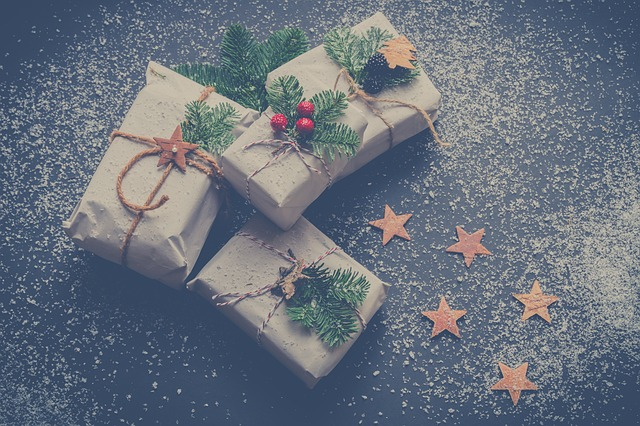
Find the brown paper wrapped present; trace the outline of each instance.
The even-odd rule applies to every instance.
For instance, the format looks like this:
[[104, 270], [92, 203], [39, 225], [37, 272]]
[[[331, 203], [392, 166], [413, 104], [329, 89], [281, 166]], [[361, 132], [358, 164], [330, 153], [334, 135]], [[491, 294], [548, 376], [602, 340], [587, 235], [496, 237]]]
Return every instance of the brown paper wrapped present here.
[[[364, 325], [375, 314], [386, 298], [388, 286], [342, 251], [326, 236], [302, 217], [289, 231], [283, 231], [258, 214], [246, 224], [207, 264], [186, 287], [209, 300], [246, 333], [256, 340], [268, 351], [311, 388], [337, 365], [361, 333]], [[287, 312], [289, 290], [275, 291], [274, 283], [282, 282], [283, 270], [289, 270], [288, 277], [296, 271], [295, 261], [305, 259], [307, 263], [321, 264], [330, 270], [349, 270], [368, 281], [369, 288], [363, 303], [357, 310], [358, 320], [354, 334], [342, 344], [332, 347], [322, 340], [316, 332], [291, 319]]]
[[147, 68], [147, 84], [139, 93], [103, 157], [84, 194], [68, 220], [63, 222], [63, 228], [73, 241], [81, 247], [115, 263], [124, 264], [130, 269], [177, 289], [182, 288], [198, 257], [223, 199], [215, 174], [216, 164], [210, 153], [170, 137], [181, 137], [176, 132], [185, 115], [185, 104], [202, 98], [210, 107], [227, 102], [237, 111], [238, 119], [232, 133], [234, 137], [239, 137], [258, 116], [255, 111], [247, 109], [152, 61]]

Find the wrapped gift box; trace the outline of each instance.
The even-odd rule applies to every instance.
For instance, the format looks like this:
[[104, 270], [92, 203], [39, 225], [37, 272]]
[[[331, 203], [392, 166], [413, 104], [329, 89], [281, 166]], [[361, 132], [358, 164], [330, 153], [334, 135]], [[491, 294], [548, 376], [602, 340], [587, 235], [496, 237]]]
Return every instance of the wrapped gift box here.
[[[224, 197], [215, 180], [193, 167], [188, 166], [185, 173], [174, 167], [154, 199], [154, 203], [164, 195], [170, 199], [158, 209], [144, 212], [143, 216], [131, 238], [126, 258], [127, 267], [152, 279], [156, 279], [173, 288], [182, 288], [198, 257]], [[123, 137], [116, 137], [109, 146], [82, 198], [68, 220], [63, 222], [63, 229], [77, 245], [115, 263], [121, 263], [121, 249], [126, 235], [136, 214], [121, 203], [116, 190], [116, 180], [123, 167], [148, 146]], [[152, 61], [147, 68], [147, 84], [139, 93], [123, 121], [120, 131], [148, 137], [169, 138], [184, 118], [186, 104], [199, 98], [204, 87]], [[122, 189], [128, 200], [142, 204], [163, 174], [165, 167], [157, 167], [159, 155], [152, 155], [140, 159], [123, 179]], [[216, 93], [212, 93], [204, 100], [210, 107], [225, 101], [235, 108], [240, 117], [232, 132], [235, 137], [240, 136], [258, 116], [257, 112], [245, 108]]]
[[[426, 129], [428, 125], [425, 119], [419, 112], [402, 105], [381, 102], [374, 105], [391, 125], [391, 129], [357, 96], [351, 101], [346, 117], [353, 128], [358, 131], [365, 127], [362, 143], [356, 155], [348, 159], [342, 158], [330, 164], [330, 180], [326, 173], [319, 174], [311, 171], [294, 155], [282, 157], [269, 167], [252, 176], [255, 171], [271, 158], [272, 147], [253, 147], [249, 150], [243, 148], [254, 141], [272, 137], [268, 116], [260, 119], [222, 155], [222, 165], [225, 175], [236, 190], [247, 197], [247, 178], [249, 177], [250, 200], [254, 206], [284, 230], [289, 229], [316, 198], [320, 196], [330, 183], [342, 179], [394, 146]], [[275, 78], [285, 75], [295, 75], [305, 89], [305, 94], [307, 98], [320, 91], [333, 88], [341, 69], [340, 65], [327, 56], [323, 46], [319, 46], [305, 53], [270, 73], [266, 84], [271, 83]], [[422, 69], [418, 76], [409, 83], [384, 89], [376, 97], [397, 100], [417, 106], [427, 112], [432, 120], [436, 119], [442, 97]], [[373, 26], [390, 32], [395, 38], [398, 34], [383, 14], [379, 13], [352, 28], [355, 32], [361, 33]], [[347, 79], [341, 78], [336, 89], [349, 94]], [[317, 168], [322, 168], [320, 162], [312, 158], [307, 159]]]
[[[313, 386], [336, 366], [362, 332], [362, 326], [358, 324], [358, 332], [343, 345], [331, 347], [322, 341], [315, 332], [290, 319], [286, 311], [286, 302], [279, 306], [270, 317], [274, 304], [282, 297], [269, 292], [258, 296], [248, 297], [225, 306], [218, 305], [228, 299], [214, 298], [220, 294], [238, 292], [251, 292], [275, 282], [280, 276], [280, 268], [292, 266], [273, 249], [286, 252], [290, 249], [297, 258], [312, 262], [335, 247], [335, 243], [302, 217], [289, 231], [282, 231], [261, 215], [256, 215], [207, 264], [186, 287], [210, 301], [252, 338], [259, 340], [262, 346], [309, 386]], [[369, 321], [385, 300], [389, 287], [345, 253], [339, 250], [325, 256], [319, 263], [332, 270], [349, 269], [365, 277], [371, 283], [366, 299], [359, 310], [364, 322]], [[263, 323], [268, 317], [268, 323], [263, 327]], [[259, 338], [257, 330], [262, 330]]]

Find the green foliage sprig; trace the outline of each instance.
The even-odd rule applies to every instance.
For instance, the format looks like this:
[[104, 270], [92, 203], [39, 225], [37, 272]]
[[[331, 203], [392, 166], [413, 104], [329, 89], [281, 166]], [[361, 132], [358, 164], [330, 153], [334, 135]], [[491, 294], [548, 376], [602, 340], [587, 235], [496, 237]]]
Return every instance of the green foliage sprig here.
[[296, 109], [298, 104], [305, 100], [304, 91], [298, 80], [293, 76], [288, 75], [276, 78], [267, 90], [267, 100], [274, 112], [284, 114], [287, 119], [287, 128], [286, 132], [292, 139], [309, 144], [314, 154], [318, 156], [325, 156], [331, 163], [337, 155], [344, 155], [351, 158], [356, 153], [361, 141], [357, 133], [346, 124], [333, 122], [344, 114], [344, 110], [348, 107], [347, 96], [344, 92], [328, 90], [321, 91], [308, 100], [316, 107], [312, 117], [315, 128], [311, 135], [304, 135], [297, 131], [295, 127], [297, 113]]
[[347, 341], [352, 335], [358, 331], [358, 317], [355, 310], [359, 308], [365, 300], [371, 285], [365, 277], [354, 272], [350, 269], [330, 271], [322, 265], [311, 265], [302, 271], [307, 278], [296, 281], [296, 293], [288, 302], [287, 313], [293, 321], [297, 321], [306, 327], [315, 330], [321, 340], [332, 347], [339, 346]]
[[200, 145], [215, 155], [220, 155], [235, 140], [232, 131], [240, 117], [240, 115], [232, 105], [226, 102], [211, 107], [203, 101], [192, 101], [186, 105], [185, 121], [181, 123], [183, 135], [183, 140]]
[[209, 85], [215, 87], [217, 92], [237, 102], [242, 106], [262, 112], [268, 107], [265, 85], [268, 73], [287, 62], [305, 52], [309, 49], [309, 43], [306, 35], [301, 29], [289, 28], [276, 31], [263, 43], [258, 42], [247, 29], [239, 25], [231, 25], [223, 36], [220, 47], [220, 65], [216, 66], [206, 63], [190, 63], [179, 65], [173, 68], [177, 72], [203, 85]]
[[[393, 37], [388, 31], [376, 27], [372, 27], [362, 34], [355, 34], [351, 28], [339, 28], [331, 30], [325, 35], [324, 42], [325, 51], [329, 57], [335, 61], [349, 73], [356, 83], [362, 86], [368, 77], [365, 67], [369, 59]], [[407, 83], [419, 75], [420, 69], [418, 61], [411, 61], [416, 68], [411, 70], [399, 69], [390, 76], [384, 83], [384, 87], [391, 87]]]

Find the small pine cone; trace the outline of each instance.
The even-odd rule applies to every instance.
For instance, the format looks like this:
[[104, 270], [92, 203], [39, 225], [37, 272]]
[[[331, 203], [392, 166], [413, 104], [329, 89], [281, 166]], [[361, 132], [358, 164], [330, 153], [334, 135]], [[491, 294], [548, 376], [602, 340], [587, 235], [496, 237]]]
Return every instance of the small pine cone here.
[[386, 73], [390, 70], [388, 63], [386, 59], [382, 53], [376, 52], [369, 59], [366, 64], [364, 69], [367, 74], [373, 76], [380, 76]]
[[371, 94], [375, 94], [381, 91], [384, 86], [384, 85], [383, 81], [379, 78], [368, 77], [364, 82], [363, 85], [363, 89], [366, 93]]

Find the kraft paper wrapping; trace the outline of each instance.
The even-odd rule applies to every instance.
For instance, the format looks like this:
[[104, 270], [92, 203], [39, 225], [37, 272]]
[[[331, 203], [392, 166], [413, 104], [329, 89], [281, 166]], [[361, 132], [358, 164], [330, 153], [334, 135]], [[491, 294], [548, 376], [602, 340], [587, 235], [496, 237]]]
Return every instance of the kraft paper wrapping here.
[[[289, 229], [309, 206], [327, 187], [327, 178], [308, 171], [294, 155], [290, 155], [250, 179], [250, 201], [259, 210], [284, 230]], [[376, 102], [375, 106], [392, 125], [390, 139], [389, 128], [358, 98], [351, 100], [348, 116], [352, 124], [363, 119], [366, 127], [361, 145], [356, 155], [348, 160], [331, 165], [333, 182], [344, 178], [394, 146], [425, 130], [428, 126], [424, 118], [417, 112], [404, 106]], [[223, 154], [222, 165], [226, 176], [233, 186], [246, 197], [246, 178], [269, 159], [272, 147], [255, 147], [243, 152], [242, 147], [256, 140], [273, 138], [267, 117], [263, 117], [230, 148]], [[270, 73], [267, 82], [267, 86], [276, 78], [283, 75], [295, 75], [306, 90], [305, 96], [309, 98], [313, 93], [333, 88], [341, 67], [326, 55], [322, 45], [301, 55]], [[427, 111], [434, 121], [437, 117], [442, 96], [422, 70], [419, 75], [408, 84], [383, 89], [376, 97], [393, 99], [413, 104]], [[389, 31], [394, 37], [399, 35], [383, 13], [378, 13], [352, 28], [357, 32], [363, 32], [374, 26]], [[336, 89], [349, 93], [349, 86], [342, 76]]]
[[[279, 267], [289, 267], [291, 263], [245, 236], [236, 235], [216, 254], [200, 272], [195, 279], [187, 284], [187, 288], [210, 300], [215, 294], [231, 292], [248, 292], [275, 282], [279, 278]], [[362, 331], [341, 346], [332, 348], [322, 342], [315, 332], [288, 318], [285, 301], [277, 310], [264, 329], [261, 339], [262, 346], [311, 388], [334, 368], [353, 344]], [[336, 245], [303, 217], [288, 231], [282, 231], [261, 215], [256, 215], [240, 230], [285, 252], [290, 248], [297, 258], [310, 263]], [[246, 298], [234, 304], [218, 308], [252, 338], [257, 340], [257, 331], [279, 297], [267, 292], [260, 296]], [[349, 268], [365, 276], [371, 285], [368, 295], [360, 310], [365, 321], [369, 321], [385, 300], [389, 286], [383, 282], [345, 253], [339, 250], [320, 261], [330, 269]], [[223, 302], [228, 299], [219, 299], [211, 303]]]
[[[127, 266], [132, 270], [176, 289], [182, 288], [199, 255], [210, 228], [220, 207], [223, 197], [214, 180], [189, 165], [185, 174], [175, 166], [153, 201], [166, 194], [170, 199], [160, 208], [145, 213], [131, 240], [127, 257]], [[121, 264], [121, 247], [135, 214], [121, 204], [116, 191], [116, 180], [119, 173], [132, 157], [150, 146], [117, 136], [109, 146], [85, 192], [69, 219], [63, 222], [63, 229], [77, 245], [115, 263]], [[121, 131], [148, 137], [170, 137], [178, 124], [184, 120], [185, 105], [199, 97], [204, 87], [154, 62], [150, 62], [146, 74], [147, 84], [139, 93], [120, 127]], [[157, 167], [159, 156], [149, 156], [140, 160], [123, 179], [123, 192], [129, 200], [142, 205], [165, 169]], [[241, 117], [233, 132], [234, 136], [239, 137], [258, 116], [257, 112], [243, 107], [213, 92], [205, 101], [211, 106], [227, 101], [234, 106]]]
[[[303, 154], [305, 161], [321, 173], [310, 170], [298, 156], [293, 152], [283, 156], [250, 179], [249, 186], [250, 196], [247, 195], [247, 177], [267, 163], [273, 156], [274, 147], [257, 145], [245, 150], [245, 146], [256, 141], [275, 138], [270, 123], [270, 118], [275, 113], [269, 108], [252, 126], [223, 153], [221, 163], [225, 177], [237, 191], [250, 201], [253, 205], [282, 229], [287, 230], [299, 219], [303, 211], [329, 186], [330, 176], [333, 180], [348, 164], [347, 158], [337, 156], [332, 163], [324, 161], [329, 170], [327, 174], [321, 161], [311, 155]], [[360, 112], [350, 104], [344, 116], [336, 121], [348, 124], [362, 140], [367, 122]], [[315, 83], [304, 83], [305, 95], [307, 99], [326, 88]]]

